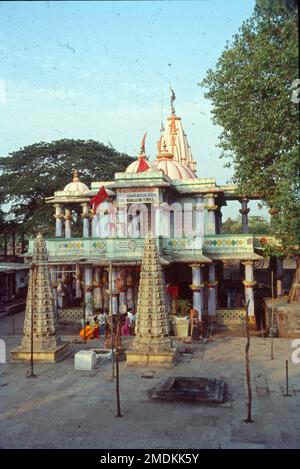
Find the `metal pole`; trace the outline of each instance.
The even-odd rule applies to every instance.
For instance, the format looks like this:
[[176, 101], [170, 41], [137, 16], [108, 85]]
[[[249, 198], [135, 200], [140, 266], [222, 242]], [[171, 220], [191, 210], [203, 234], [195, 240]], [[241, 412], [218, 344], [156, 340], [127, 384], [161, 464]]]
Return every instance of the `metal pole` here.
[[289, 394], [289, 389], [288, 374], [288, 360], [286, 360], [286, 392], [285, 396], [291, 396], [291, 394]]
[[[86, 343], [86, 306], [86, 278], [85, 276], [86, 274], [84, 269], [84, 278], [83, 295], [83, 343]], [[80, 270], [80, 267], [79, 268]]]
[[86, 328], [85, 330], [86, 324], [86, 311], [85, 307], [86, 309], [85, 293], [85, 289], [84, 288], [84, 293], [83, 310], [83, 342], [86, 343]]
[[272, 303], [271, 322], [271, 360], [275, 359], [274, 358], [273, 342], [274, 334], [274, 327], [273, 329], [274, 323], [274, 273], [275, 272], [271, 271], [271, 285], [272, 299]]
[[114, 353], [113, 334], [113, 317], [112, 298], [112, 290], [113, 292], [112, 285], [112, 261], [110, 261], [109, 264], [109, 313], [111, 320], [111, 341], [112, 361], [112, 379], [114, 379], [115, 375], [115, 366]]
[[260, 319], [261, 325], [261, 335], [264, 340], [264, 336], [263, 323], [262, 314], [261, 316], [261, 321]]
[[120, 398], [119, 379], [119, 346], [118, 348], [119, 342], [119, 312], [117, 312], [117, 321], [116, 340], [116, 346], [115, 350], [116, 356], [116, 394], [117, 412], [116, 417], [122, 417], [120, 403]]
[[289, 393], [288, 378], [288, 360], [286, 360], [286, 394], [288, 397]]
[[247, 339], [245, 349], [246, 374], [247, 384], [247, 417], [245, 420], [246, 423], [251, 423], [253, 422], [252, 415], [252, 389], [251, 384], [250, 363], [249, 350], [250, 346], [250, 342], [249, 321], [249, 306], [250, 300], [248, 300], [246, 306], [246, 335]]
[[32, 263], [31, 270], [31, 341], [30, 346], [31, 344], [30, 357], [30, 372], [26, 377], [28, 378], [37, 376], [34, 373], [34, 367], [33, 352], [34, 354], [33, 345], [33, 335], [34, 319], [33, 321], [34, 315], [34, 291], [35, 271], [35, 264]]

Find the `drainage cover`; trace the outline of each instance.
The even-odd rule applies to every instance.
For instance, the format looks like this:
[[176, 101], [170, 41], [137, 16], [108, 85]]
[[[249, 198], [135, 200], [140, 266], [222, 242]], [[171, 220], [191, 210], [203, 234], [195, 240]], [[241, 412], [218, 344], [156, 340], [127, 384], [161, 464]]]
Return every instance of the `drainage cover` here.
[[170, 377], [163, 383], [156, 388], [152, 394], [152, 398], [158, 400], [178, 402], [192, 402], [202, 404], [220, 404], [224, 403], [225, 397], [225, 384], [222, 380], [211, 378], [213, 379], [194, 377]]

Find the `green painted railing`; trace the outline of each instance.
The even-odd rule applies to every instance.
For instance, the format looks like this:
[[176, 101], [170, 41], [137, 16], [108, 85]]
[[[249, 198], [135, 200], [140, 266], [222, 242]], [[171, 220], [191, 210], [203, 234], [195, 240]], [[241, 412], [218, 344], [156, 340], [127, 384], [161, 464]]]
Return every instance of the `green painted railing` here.
[[244, 254], [250, 254], [254, 252], [254, 238], [252, 234], [233, 234], [228, 235], [224, 234], [225, 235], [205, 236], [204, 240], [203, 249], [203, 254], [217, 258], [225, 255], [234, 257], [238, 257]]
[[[113, 259], [120, 258], [136, 260], [142, 258], [144, 246], [144, 238], [90, 238], [86, 239], [80, 238], [72, 238], [68, 239], [60, 238], [46, 238], [47, 249], [50, 257], [103, 258]], [[158, 240], [161, 253], [176, 252], [195, 251], [213, 258], [219, 258], [223, 256], [231, 256], [236, 257], [253, 253], [255, 245], [258, 243], [260, 238], [255, 237], [251, 234], [238, 234], [234, 235], [225, 235], [205, 236], [204, 239], [188, 237], [184, 238], [162, 238]], [[30, 240], [28, 254], [32, 254], [34, 240]]]

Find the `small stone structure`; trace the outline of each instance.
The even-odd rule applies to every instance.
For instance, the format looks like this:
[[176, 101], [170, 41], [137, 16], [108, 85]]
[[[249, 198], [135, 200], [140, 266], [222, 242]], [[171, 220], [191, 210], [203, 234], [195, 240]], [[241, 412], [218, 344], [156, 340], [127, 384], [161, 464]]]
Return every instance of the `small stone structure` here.
[[171, 377], [158, 386], [152, 394], [152, 399], [175, 402], [188, 402], [202, 404], [223, 404], [225, 399], [225, 385], [224, 381], [215, 378], [181, 377]]
[[[283, 297], [281, 298], [274, 298], [274, 306], [273, 323], [274, 327], [280, 338], [300, 338], [300, 308], [299, 303], [287, 303], [287, 297]], [[266, 326], [270, 330], [272, 323], [272, 299], [267, 298], [264, 299], [264, 303]]]
[[44, 237], [40, 233], [35, 241], [28, 291], [24, 324], [24, 335], [21, 344], [10, 352], [14, 360], [29, 360], [31, 356], [31, 326], [33, 321], [33, 360], [55, 362], [68, 351], [68, 344], [62, 343], [60, 338], [55, 335], [58, 327], [58, 320], [53, 297], [49, 271], [47, 262], [48, 258]]
[[165, 304], [164, 285], [158, 251], [155, 240], [149, 233], [145, 241], [144, 251], [141, 270], [137, 308], [136, 336], [134, 340], [132, 349], [126, 352], [126, 357], [128, 365], [148, 365], [169, 366], [173, 365], [176, 351], [172, 346], [169, 334], [169, 322]]
[[93, 350], [82, 350], [76, 353], [75, 352], [74, 362], [75, 370], [93, 370], [96, 366], [96, 352]]

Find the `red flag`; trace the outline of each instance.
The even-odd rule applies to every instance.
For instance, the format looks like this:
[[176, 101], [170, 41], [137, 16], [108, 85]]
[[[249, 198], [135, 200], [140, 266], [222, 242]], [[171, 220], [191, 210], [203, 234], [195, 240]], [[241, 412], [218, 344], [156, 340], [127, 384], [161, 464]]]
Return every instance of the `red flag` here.
[[146, 158], [140, 157], [139, 160], [138, 169], [137, 167], [137, 172], [142, 172], [150, 168], [150, 166], [146, 160], [144, 159]]
[[141, 144], [141, 153], [145, 153], [145, 144], [147, 133], [146, 131], [142, 139]]
[[179, 286], [168, 286], [167, 289], [167, 291], [173, 299], [176, 299], [178, 296], [179, 290]]
[[90, 205], [93, 205], [93, 212], [95, 215], [98, 206], [105, 200], [109, 197], [104, 187], [102, 186], [99, 190], [97, 194], [89, 201]]

